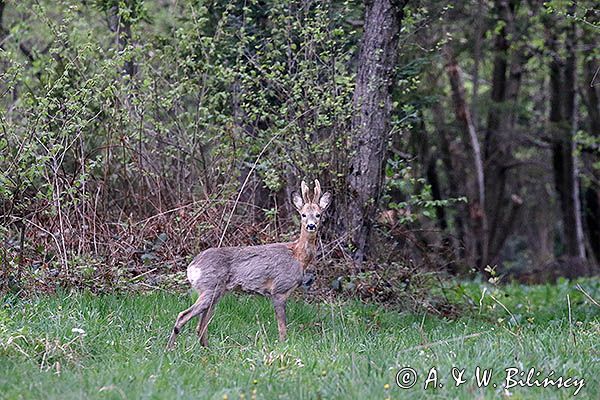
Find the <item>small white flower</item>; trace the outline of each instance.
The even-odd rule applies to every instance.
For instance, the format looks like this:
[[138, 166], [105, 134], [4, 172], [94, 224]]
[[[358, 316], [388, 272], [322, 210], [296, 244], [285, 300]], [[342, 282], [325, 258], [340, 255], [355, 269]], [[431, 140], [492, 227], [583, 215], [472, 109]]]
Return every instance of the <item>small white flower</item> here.
[[79, 328], [72, 328], [72, 333], [76, 333], [82, 335], [84, 335], [86, 333], [83, 329]]

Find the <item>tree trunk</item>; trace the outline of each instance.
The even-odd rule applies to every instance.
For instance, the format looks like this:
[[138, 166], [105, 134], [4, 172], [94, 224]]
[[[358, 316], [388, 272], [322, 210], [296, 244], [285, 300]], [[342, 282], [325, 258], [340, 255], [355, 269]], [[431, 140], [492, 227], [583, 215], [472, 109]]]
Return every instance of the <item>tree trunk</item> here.
[[[424, 175], [431, 188], [431, 195], [433, 200], [438, 201], [443, 200], [440, 182], [436, 165], [439, 155], [434, 152], [432, 144], [429, 139], [429, 133], [425, 124], [426, 118], [421, 112], [419, 118], [419, 129], [415, 129], [409, 140], [413, 143], [414, 151], [417, 155], [417, 163], [422, 169], [418, 170], [420, 175]], [[447, 227], [445, 211], [443, 206], [436, 206], [435, 209], [438, 226], [444, 231]], [[399, 142], [404, 139], [397, 135], [392, 141], [393, 151], [395, 151], [401, 147]], [[392, 199], [395, 203], [397, 199]], [[397, 191], [404, 195], [400, 190]]]
[[474, 40], [473, 51], [472, 87], [471, 104], [471, 116], [472, 122], [476, 131], [478, 126], [478, 117], [477, 108], [479, 101], [479, 85], [480, 81], [479, 77], [480, 67], [480, 62], [482, 58], [482, 46], [485, 21], [480, 16], [484, 14], [484, 0], [477, 0], [477, 4], [476, 11], [474, 33], [473, 42]]
[[556, 34], [551, 34], [548, 46], [554, 54], [550, 63], [550, 113], [549, 118], [551, 131], [553, 135], [552, 155], [555, 186], [559, 195], [562, 217], [562, 232], [566, 255], [585, 259], [585, 252], [579, 194], [578, 172], [574, 138], [577, 128], [576, 64], [575, 49], [576, 34], [574, 25], [570, 22], [566, 33], [565, 47], [567, 56], [565, 60], [559, 60]]
[[[596, 263], [600, 263], [600, 172], [592, 166], [597, 159], [595, 156], [588, 156], [584, 155], [584, 160], [589, 167], [588, 170], [593, 177], [585, 191], [585, 206], [583, 210], [586, 232], [590, 249], [594, 256]], [[584, 97], [588, 118], [588, 128], [589, 132], [596, 140], [600, 141], [600, 94], [598, 93], [600, 85], [600, 77], [597, 75], [600, 64], [597, 58], [590, 57], [584, 64]], [[585, 51], [593, 51], [597, 46], [595, 32], [588, 32], [583, 36], [586, 46]], [[598, 149], [592, 149], [591, 152], [598, 152]]]
[[[440, 154], [448, 183], [448, 195], [453, 198], [462, 197], [465, 193], [464, 187], [465, 183], [462, 174], [466, 167], [463, 165], [462, 158], [458, 155], [465, 153], [452, 143], [451, 136], [447, 128], [445, 113], [445, 107], [439, 102], [432, 104], [432, 110], [434, 126], [439, 138]], [[466, 241], [468, 240], [465, 230], [465, 221], [468, 217], [468, 206], [461, 202], [456, 205], [457, 212], [453, 214], [452, 222], [456, 230], [456, 234], [450, 237], [454, 255], [456, 259], [467, 259], [472, 258], [473, 251], [468, 251], [470, 247], [465, 248]], [[472, 266], [455, 268], [457, 273], [459, 269], [465, 271], [469, 270]], [[437, 86], [436, 78], [431, 78], [431, 85]], [[471, 265], [469, 261], [466, 262]]]
[[0, 49], [4, 49], [4, 40], [7, 34], [7, 30], [4, 28], [3, 21], [4, 10], [5, 6], [5, 2], [4, 0], [0, 0]]
[[355, 111], [351, 126], [352, 132], [350, 166], [347, 179], [350, 195], [345, 224], [355, 249], [354, 257], [357, 262], [362, 262], [367, 254], [368, 241], [382, 186], [383, 170], [390, 124], [391, 98], [390, 93], [393, 86], [393, 78], [398, 49], [398, 36], [405, 6], [408, 1], [373, 0], [366, 3], [364, 31], [358, 61], [358, 68], [353, 103]]
[[600, 263], [600, 189], [589, 186], [585, 193], [585, 203], [586, 205], [584, 213], [586, 222], [587, 232], [591, 250], [597, 263]]
[[[117, 46], [120, 52], [123, 52], [131, 39], [131, 27], [132, 29], [131, 19], [133, 15], [123, 19], [119, 10], [119, 5], [114, 5], [109, 10], [108, 20], [109, 28], [112, 31], [116, 33], [116, 38]], [[124, 64], [124, 68], [123, 72], [131, 78], [136, 74], [136, 67], [133, 60], [127, 60]], [[128, 5], [133, 8], [135, 8], [135, 4], [129, 0]]]
[[[600, 136], [600, 95], [597, 90], [600, 86], [600, 76], [599, 72], [600, 64], [596, 59], [589, 59], [584, 66], [584, 85], [587, 96], [587, 108], [589, 120], [589, 125], [591, 133], [596, 137]], [[590, 46], [592, 51], [594, 47]]]
[[[466, 185], [469, 189], [467, 194], [469, 203], [470, 226], [476, 245], [478, 262], [483, 266], [487, 265], [488, 257], [487, 253], [488, 249], [488, 245], [487, 241], [488, 235], [487, 219], [485, 209], [485, 190], [484, 171], [479, 141], [466, 99], [465, 89], [463, 83], [460, 69], [453, 54], [449, 53], [446, 68], [450, 83], [456, 118], [459, 122], [462, 128], [464, 142], [469, 143], [471, 150], [469, 158], [475, 173], [475, 184], [471, 183]], [[448, 53], [452, 50], [447, 49]]]
[[494, 47], [494, 60], [492, 76], [491, 105], [489, 113], [484, 148], [486, 208], [487, 221], [489, 229], [488, 239], [487, 260], [483, 260], [478, 264], [482, 269], [488, 264], [494, 264], [506, 240], [513, 228], [517, 213], [522, 203], [519, 196], [508, 193], [508, 184], [510, 180], [509, 171], [514, 161], [512, 147], [514, 142], [513, 131], [515, 116], [515, 112], [522, 76], [522, 67], [526, 60], [523, 48], [511, 49], [511, 41], [516, 40], [517, 33], [516, 26], [517, 2], [508, 0], [495, 0], [495, 7], [499, 20], [503, 25], [496, 35]]

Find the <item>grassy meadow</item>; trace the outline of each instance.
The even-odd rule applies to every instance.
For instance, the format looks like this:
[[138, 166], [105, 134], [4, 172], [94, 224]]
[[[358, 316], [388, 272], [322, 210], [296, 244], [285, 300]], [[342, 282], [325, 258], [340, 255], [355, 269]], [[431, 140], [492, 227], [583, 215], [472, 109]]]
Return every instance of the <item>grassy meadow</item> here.
[[[161, 292], [100, 295], [72, 292], [21, 299], [5, 295], [0, 310], [0, 399], [380, 399], [439, 399], [456, 398], [571, 399], [577, 388], [503, 387], [506, 368], [514, 367], [526, 372], [533, 367], [541, 380], [553, 369], [556, 376], [583, 378], [585, 383], [575, 398], [600, 399], [600, 309], [571, 282], [563, 281], [556, 285], [495, 287], [479, 283], [458, 284], [446, 294], [463, 308], [458, 318], [450, 319], [424, 314], [400, 312], [355, 302], [340, 302], [308, 304], [298, 297], [288, 305], [288, 340], [284, 344], [277, 341], [277, 328], [271, 304], [264, 298], [242, 295], [227, 295], [219, 305], [209, 329], [211, 347], [205, 350], [199, 344], [194, 331], [195, 320], [188, 324], [180, 335], [175, 352], [165, 352], [166, 340], [176, 314], [193, 301], [193, 295]], [[412, 367], [419, 374], [416, 386], [403, 390], [395, 384], [397, 371], [405, 367]], [[488, 387], [478, 387], [474, 375], [477, 366], [494, 370]], [[600, 280], [584, 280], [580, 287], [594, 299], [600, 299]], [[452, 367], [464, 368], [464, 383], [455, 388]], [[431, 380], [427, 391], [423, 387], [428, 374]], [[436, 367], [437, 382], [430, 371]]]

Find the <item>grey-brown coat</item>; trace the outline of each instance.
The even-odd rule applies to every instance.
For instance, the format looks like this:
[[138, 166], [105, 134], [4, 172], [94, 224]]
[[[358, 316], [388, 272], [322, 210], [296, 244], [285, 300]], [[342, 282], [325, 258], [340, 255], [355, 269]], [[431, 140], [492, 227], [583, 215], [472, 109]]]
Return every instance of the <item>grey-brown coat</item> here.
[[315, 180], [314, 196], [310, 197], [308, 186], [302, 181], [302, 197], [295, 191], [292, 196], [293, 203], [301, 216], [301, 232], [297, 241], [256, 246], [212, 248], [204, 251], [194, 258], [187, 271], [187, 277], [192, 287], [199, 292], [199, 298], [192, 306], [179, 314], [168, 343], [168, 348], [172, 348], [181, 329], [190, 319], [199, 316], [197, 332], [202, 344], [207, 347], [207, 328], [216, 304], [225, 292], [236, 290], [263, 295], [272, 298], [278, 323], [280, 341], [286, 338], [286, 325], [285, 304], [291, 292], [303, 282], [304, 272], [314, 260], [316, 253], [316, 239], [322, 212], [331, 204], [331, 194], [327, 192], [322, 195], [319, 181]]

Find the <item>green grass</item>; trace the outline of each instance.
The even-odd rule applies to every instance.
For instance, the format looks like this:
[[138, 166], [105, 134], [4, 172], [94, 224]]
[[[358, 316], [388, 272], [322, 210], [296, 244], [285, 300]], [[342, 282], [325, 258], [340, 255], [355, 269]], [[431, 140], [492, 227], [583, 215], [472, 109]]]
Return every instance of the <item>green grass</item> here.
[[[0, 313], [0, 398], [15, 399], [125, 399], [163, 399], [176, 398], [199, 399], [251, 399], [254, 393], [257, 399], [392, 399], [501, 398], [505, 367], [542, 370], [541, 379], [553, 369], [557, 375], [585, 378], [585, 386], [576, 398], [600, 399], [600, 309], [589, 302], [571, 283], [563, 282], [554, 286], [487, 288], [480, 306], [483, 284], [466, 283], [450, 293], [457, 300], [469, 299], [474, 303], [457, 319], [451, 320], [425, 315], [387, 311], [380, 307], [357, 303], [307, 304], [300, 300], [291, 301], [288, 307], [288, 341], [277, 343], [277, 330], [271, 305], [266, 299], [242, 295], [229, 295], [220, 303], [210, 326], [210, 349], [200, 348], [194, 332], [195, 320], [185, 327], [173, 352], [164, 352], [166, 340], [176, 314], [191, 304], [193, 296], [167, 293], [96, 295], [77, 293], [66, 293], [23, 300], [5, 296]], [[512, 399], [537, 399], [572, 398], [575, 388], [549, 388], [511, 388]], [[419, 373], [419, 382], [411, 389], [400, 389], [395, 383], [396, 372], [407, 365]], [[499, 387], [478, 388], [473, 377], [476, 366], [493, 370], [493, 380]], [[442, 388], [423, 390], [424, 377], [431, 367], [436, 367]], [[466, 383], [455, 389], [449, 372], [453, 366], [465, 369]], [[587, 280], [581, 285], [596, 299], [600, 298], [600, 282]], [[568, 320], [567, 293], [571, 299], [572, 325]]]

